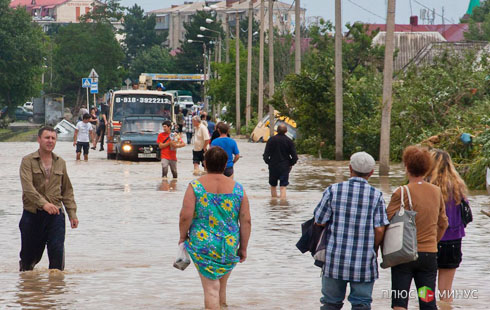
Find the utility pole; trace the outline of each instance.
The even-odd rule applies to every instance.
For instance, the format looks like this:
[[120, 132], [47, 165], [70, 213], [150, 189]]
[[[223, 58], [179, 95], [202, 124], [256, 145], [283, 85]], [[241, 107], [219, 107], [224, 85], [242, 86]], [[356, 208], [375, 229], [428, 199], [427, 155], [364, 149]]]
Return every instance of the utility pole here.
[[247, 63], [247, 77], [246, 110], [246, 126], [248, 126], [251, 118], [251, 84], [252, 62], [252, 43], [253, 11], [253, 0], [250, 0], [249, 3], [248, 26], [248, 40]]
[[206, 111], [207, 113], [208, 108], [206, 96], [207, 96], [206, 90], [207, 72], [206, 46], [204, 42], [203, 43], [203, 71], [204, 75], [203, 84], [203, 95], [204, 111]]
[[225, 62], [228, 63], [230, 62], [229, 55], [229, 45], [230, 37], [229, 18], [229, 14], [226, 14], [225, 27], [226, 36], [225, 53]]
[[383, 100], [381, 126], [380, 151], [380, 160], [379, 175], [388, 175], [390, 169], [389, 165], [390, 151], [390, 127], [391, 119], [392, 97], [393, 62], [394, 44], [395, 12], [396, 5], [395, 0], [388, 0], [387, 19], [386, 33], [385, 52], [384, 74], [383, 89]]
[[220, 32], [218, 39], [218, 63], [221, 63], [222, 61], [222, 45], [221, 34]]
[[258, 122], [262, 121], [263, 117], [263, 108], [264, 86], [264, 41], [265, 23], [264, 18], [265, 20], [264, 8], [265, 4], [265, 0], [261, 0], [260, 5], [260, 18], [259, 51], [259, 74], [258, 97]]
[[301, 21], [300, 14], [301, 10], [300, 5], [300, 0], [295, 0], [295, 73], [300, 75], [301, 69], [301, 29], [300, 25]]
[[[274, 36], [273, 32], [274, 28], [273, 21], [273, 6], [274, 2], [273, 0], [269, 0], [269, 30], [268, 37], [269, 43], [268, 41], [269, 51], [269, 100], [273, 99], [275, 83], [274, 78]], [[270, 134], [270, 138], [274, 136], [274, 128], [275, 124], [274, 117], [274, 107], [269, 103], [269, 118]]]
[[341, 0], [335, 0], [335, 129], [335, 159], [338, 161], [343, 160], [343, 96], [342, 51], [342, 32], [341, 9]]
[[236, 80], [236, 134], [239, 135], [240, 133], [240, 126], [241, 128], [240, 119], [241, 115], [240, 114], [240, 32], [239, 13], [240, 12], [236, 11], [235, 16], [235, 27], [236, 32], [235, 36], [236, 44]]

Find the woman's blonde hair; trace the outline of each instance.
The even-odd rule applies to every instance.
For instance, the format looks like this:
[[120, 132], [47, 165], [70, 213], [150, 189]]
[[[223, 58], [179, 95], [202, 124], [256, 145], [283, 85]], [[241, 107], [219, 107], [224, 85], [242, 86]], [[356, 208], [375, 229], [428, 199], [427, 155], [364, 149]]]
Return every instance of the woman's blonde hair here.
[[445, 151], [437, 149], [434, 149], [430, 151], [433, 160], [431, 169], [428, 171], [427, 176], [428, 182], [441, 188], [443, 196], [445, 202], [452, 198], [458, 205], [464, 197], [467, 196], [467, 186], [456, 170], [449, 154]]

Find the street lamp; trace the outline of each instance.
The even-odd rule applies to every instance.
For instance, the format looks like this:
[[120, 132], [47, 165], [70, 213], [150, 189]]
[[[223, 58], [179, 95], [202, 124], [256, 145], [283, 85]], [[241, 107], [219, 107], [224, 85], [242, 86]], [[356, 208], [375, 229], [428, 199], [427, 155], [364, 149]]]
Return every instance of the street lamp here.
[[[218, 35], [218, 62], [221, 62], [221, 32], [207, 28], [203, 26], [200, 26], [200, 31], [208, 31], [219, 34]], [[208, 19], [206, 19], [207, 24], [208, 23]], [[212, 22], [213, 22], [210, 18], [209, 20]]]
[[[217, 37], [202, 35], [204, 34], [197, 34], [197, 37], [200, 38], [206, 38], [213, 39], [213, 41], [209, 41], [209, 44], [214, 44], [214, 58], [215, 58], [214, 62], [217, 63], [218, 63], [219, 57], [219, 44], [220, 42]], [[215, 70], [215, 77], [217, 77], [217, 73]]]
[[204, 41], [188, 39], [187, 42], [190, 43], [202, 43], [203, 47], [203, 71], [204, 75], [203, 82], [203, 97], [204, 105], [204, 109], [206, 112], [208, 107], [206, 90], [207, 72], [207, 68], [206, 61], [207, 57], [206, 53], [207, 51], [206, 44]]
[[207, 12], [214, 10], [216, 10], [218, 7], [215, 5], [211, 5], [209, 6], [205, 6], [204, 5], [203, 10]]

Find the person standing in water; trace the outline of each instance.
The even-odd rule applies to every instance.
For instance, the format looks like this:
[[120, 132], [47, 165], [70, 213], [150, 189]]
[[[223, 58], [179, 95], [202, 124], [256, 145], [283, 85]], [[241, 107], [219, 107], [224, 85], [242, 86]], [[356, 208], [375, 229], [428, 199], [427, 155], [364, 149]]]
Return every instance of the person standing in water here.
[[57, 138], [57, 133], [52, 127], [42, 127], [38, 133], [38, 139], [39, 149], [23, 158], [20, 168], [20, 176], [22, 188], [23, 212], [19, 225], [21, 236], [20, 271], [32, 270], [41, 259], [46, 245], [48, 250], [49, 262], [49, 269], [55, 269], [64, 270], [65, 257], [64, 252], [65, 230], [65, 217], [63, 207], [68, 215], [71, 228], [74, 229], [78, 227], [79, 221], [76, 215], [77, 207], [74, 197], [73, 189], [67, 171], [65, 161], [53, 152]]
[[267, 142], [263, 156], [265, 163], [268, 164], [269, 170], [269, 183], [271, 187], [271, 196], [276, 199], [277, 195], [277, 186], [279, 180], [280, 190], [280, 199], [282, 200], [286, 199], [286, 189], [289, 184], [289, 174], [292, 168], [296, 163], [298, 159], [296, 152], [294, 143], [290, 138], [286, 136], [287, 131], [287, 127], [283, 122], [277, 126], [277, 135], [270, 138]]

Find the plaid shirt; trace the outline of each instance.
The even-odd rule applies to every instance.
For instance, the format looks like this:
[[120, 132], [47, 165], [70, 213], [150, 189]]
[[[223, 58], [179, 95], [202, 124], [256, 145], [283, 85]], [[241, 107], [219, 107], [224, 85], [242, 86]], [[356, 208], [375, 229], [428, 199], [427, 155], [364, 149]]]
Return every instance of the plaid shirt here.
[[347, 181], [331, 185], [324, 192], [322, 199], [314, 211], [315, 222], [319, 224], [327, 224], [326, 239], [326, 258], [324, 266], [324, 275], [331, 278], [359, 282], [371, 282], [378, 278], [377, 258], [374, 248], [374, 228], [389, 224], [385, 208], [385, 203], [381, 192], [370, 185], [364, 178], [354, 177]]
[[189, 114], [184, 118], [184, 127], [186, 128], [185, 132], [193, 132], [193, 127], [192, 116], [193, 115]]

